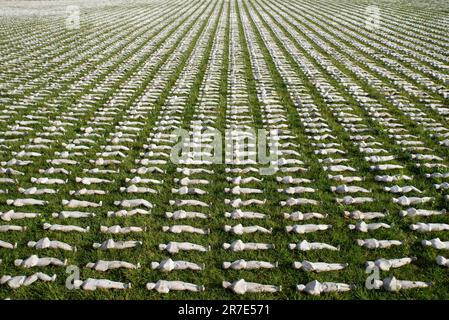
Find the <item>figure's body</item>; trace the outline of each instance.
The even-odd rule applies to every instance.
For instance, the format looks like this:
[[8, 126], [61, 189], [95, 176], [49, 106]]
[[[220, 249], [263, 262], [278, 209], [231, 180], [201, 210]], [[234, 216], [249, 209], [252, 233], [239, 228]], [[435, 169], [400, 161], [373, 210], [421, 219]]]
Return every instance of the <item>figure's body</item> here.
[[169, 272], [173, 270], [190, 270], [199, 271], [204, 270], [205, 266], [203, 263], [202, 265], [186, 261], [179, 260], [177, 261], [173, 261], [173, 260], [169, 258], [160, 262], [151, 262], [151, 268], [153, 269], [157, 269], [164, 272]]
[[301, 262], [295, 261], [293, 264], [293, 268], [297, 269], [301, 269], [305, 271], [312, 272], [323, 272], [334, 271], [343, 269], [349, 265], [346, 263], [334, 263], [316, 262], [312, 262], [305, 260]]
[[242, 259], [231, 262], [223, 262], [222, 266], [224, 270], [225, 269], [242, 270], [263, 269], [268, 269], [275, 268], [278, 266], [278, 262], [274, 263], [263, 261], [247, 261]]
[[98, 260], [98, 261], [94, 263], [90, 263], [86, 264], [86, 268], [89, 268], [98, 271], [105, 271], [117, 269], [121, 268], [128, 269], [136, 269], [140, 268], [140, 263], [134, 264], [128, 262], [122, 261], [112, 261]]
[[235, 252], [238, 252], [248, 250], [262, 250], [273, 249], [275, 248], [274, 244], [260, 243], [255, 243], [249, 242], [245, 243], [240, 240], [237, 240], [233, 242], [229, 244], [230, 243], [224, 243], [223, 245], [223, 249], [228, 250]]
[[205, 290], [205, 287], [202, 285], [197, 285], [190, 283], [179, 281], [173, 281], [159, 280], [158, 282], [154, 283], [149, 283], [148, 282], [146, 286], [148, 290], [155, 290], [160, 293], [167, 293], [171, 291], [181, 291], [200, 292]]
[[180, 251], [193, 251], [206, 252], [211, 250], [210, 245], [209, 247], [205, 247], [201, 245], [196, 244], [187, 242], [170, 242], [166, 244], [159, 244], [159, 250], [165, 250], [170, 253], [177, 253]]
[[18, 267], [29, 268], [36, 267], [50, 266], [48, 265], [59, 266], [65, 266], [67, 263], [67, 259], [63, 261], [60, 260], [56, 258], [50, 257], [39, 258], [37, 255], [33, 255], [25, 259], [17, 259], [14, 261], [14, 265]]
[[280, 292], [283, 288], [280, 286], [268, 285], [250, 282], [246, 282], [243, 278], [232, 283], [225, 281], [224, 280], [222, 284], [223, 288], [226, 288], [231, 290], [235, 293], [240, 294], [250, 293], [267, 292], [272, 293], [276, 292]]
[[301, 284], [296, 286], [298, 292], [305, 292], [311, 295], [320, 295], [321, 293], [338, 292], [345, 292], [349, 291], [355, 287], [353, 286], [348, 284], [342, 283], [328, 282], [324, 282], [322, 283], [316, 280], [315, 280], [303, 285]]
[[88, 279], [83, 281], [81, 280], [75, 280], [74, 283], [74, 287], [77, 289], [81, 288], [81, 289], [89, 291], [94, 291], [97, 289], [119, 289], [121, 290], [126, 289], [130, 289], [131, 287], [131, 283], [125, 283], [113, 281], [106, 279], [99, 279], [88, 278]]

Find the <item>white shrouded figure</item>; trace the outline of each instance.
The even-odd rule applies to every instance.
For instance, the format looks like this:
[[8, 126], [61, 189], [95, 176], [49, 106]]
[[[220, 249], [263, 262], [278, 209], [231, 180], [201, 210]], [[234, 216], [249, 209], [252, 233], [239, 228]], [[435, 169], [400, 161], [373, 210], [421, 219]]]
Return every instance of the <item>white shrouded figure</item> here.
[[402, 217], [409, 216], [407, 217], [424, 216], [429, 216], [446, 214], [447, 210], [446, 209], [438, 210], [417, 209], [414, 208], [409, 208], [406, 210], [401, 210], [399, 215]]
[[183, 200], [178, 199], [176, 200], [169, 200], [169, 204], [172, 205], [179, 206], [177, 207], [186, 206], [192, 206], [209, 207], [210, 205], [202, 201], [197, 200], [193, 199], [181, 199]]
[[159, 244], [159, 250], [164, 250], [170, 253], [177, 253], [180, 251], [192, 251], [207, 252], [211, 250], [211, 246], [207, 247], [200, 245], [188, 242], [170, 242], [166, 244]]
[[270, 233], [272, 232], [272, 228], [268, 229], [265, 228], [260, 226], [255, 225], [253, 226], [245, 226], [245, 228], [242, 224], [238, 224], [234, 226], [226, 225], [224, 227], [224, 231], [232, 233], [238, 235], [256, 233], [254, 232], [266, 233]]
[[76, 177], [76, 182], [79, 183], [86, 185], [96, 184], [103, 183], [113, 183], [114, 181], [92, 177]]
[[354, 219], [361, 220], [365, 219], [367, 220], [379, 218], [382, 218], [386, 216], [386, 214], [379, 212], [362, 212], [357, 210], [355, 211], [350, 212], [348, 211], [344, 211], [344, 215], [347, 217]]
[[66, 232], [78, 232], [85, 233], [89, 232], [90, 228], [89, 226], [85, 228], [79, 226], [69, 225], [64, 225], [54, 224], [44, 223], [43, 228], [45, 230], [51, 231]]
[[19, 212], [15, 212], [14, 210], [10, 210], [5, 212], [0, 213], [0, 219], [4, 221], [18, 220], [28, 218], [35, 218], [40, 216], [40, 214], [38, 213], [31, 213]]
[[171, 192], [175, 194], [186, 195], [203, 195], [208, 193], [206, 191], [199, 188], [190, 188], [186, 186], [184, 186], [178, 189], [172, 187]]
[[304, 240], [298, 243], [290, 243], [288, 246], [290, 250], [310, 251], [311, 250], [326, 250], [339, 251], [341, 247], [337, 246], [337, 247], [324, 243], [316, 242], [309, 242], [306, 240]]
[[267, 215], [262, 213], [247, 211], [242, 211], [241, 209], [237, 209], [231, 212], [225, 212], [225, 217], [233, 219], [240, 219], [244, 218], [253, 219], [263, 219], [267, 217]]
[[144, 199], [129, 199], [131, 200], [114, 201], [114, 205], [119, 206], [126, 208], [131, 208], [141, 206], [148, 208], [153, 208], [153, 204], [148, 201]]
[[39, 272], [29, 276], [15, 276], [5, 275], [0, 278], [0, 284], [7, 284], [10, 288], [15, 289], [16, 289], [22, 286], [28, 286], [35, 282], [39, 280], [46, 282], [53, 282], [55, 281], [57, 276], [56, 275], [50, 276], [46, 274]]
[[140, 263], [134, 264], [128, 262], [122, 261], [112, 261], [98, 260], [97, 262], [93, 263], [87, 263], [85, 268], [89, 268], [98, 271], [105, 271], [117, 269], [121, 268], [128, 269], [136, 269], [140, 268]]
[[401, 175], [399, 174], [397, 175], [392, 175], [394, 176], [386, 175], [376, 175], [375, 177], [375, 181], [382, 182], [396, 182], [402, 180], [412, 180], [413, 178], [409, 176], [405, 175]]
[[168, 293], [171, 291], [183, 291], [198, 292], [205, 291], [205, 287], [202, 285], [196, 285], [191, 283], [180, 281], [174, 281], [160, 280], [155, 283], [147, 283], [146, 288], [149, 290], [155, 290], [160, 293]]
[[290, 233], [291, 232], [295, 233], [300, 234], [310, 233], [318, 231], [324, 231], [332, 228], [332, 225], [320, 224], [305, 224], [303, 225], [298, 225], [286, 226], [285, 228], [286, 232]]
[[423, 232], [430, 232], [445, 231], [449, 230], [449, 224], [439, 223], [422, 223], [418, 222], [418, 223], [410, 225], [410, 229], [414, 231]]
[[95, 217], [96, 215], [95, 213], [76, 211], [60, 211], [62, 212], [58, 212], [52, 213], [52, 217], [57, 218], [63, 219], [68, 218], [84, 218]]
[[406, 206], [418, 204], [423, 204], [428, 202], [433, 201], [434, 198], [432, 197], [412, 197], [402, 196], [398, 198], [392, 198], [392, 202], [404, 206]]
[[68, 194], [77, 196], [92, 195], [104, 195], [108, 193], [109, 192], [104, 190], [98, 189], [89, 189], [84, 188], [77, 190], [72, 190], [68, 192], [70, 193]]
[[30, 205], [42, 205], [40, 206], [47, 205], [48, 203], [48, 201], [41, 200], [35, 199], [28, 198], [24, 199], [13, 199], [15, 200], [10, 199], [6, 200], [6, 204], [8, 205], [12, 205], [18, 207], [20, 207]]
[[120, 250], [124, 249], [133, 248], [135, 247], [144, 244], [140, 241], [129, 240], [127, 241], [114, 241], [113, 239], [109, 239], [101, 243], [94, 243], [93, 246], [94, 249], [108, 250], [112, 249], [116, 249]]
[[8, 225], [0, 225], [0, 233], [7, 232], [15, 231], [22, 232], [27, 230], [27, 228], [26, 226]]
[[179, 183], [180, 185], [185, 186], [197, 184], [209, 185], [207, 184], [211, 183], [207, 180], [203, 179], [191, 179], [187, 177], [185, 177], [181, 179], [175, 178], [174, 181], [175, 183]]
[[338, 292], [347, 292], [353, 289], [355, 286], [343, 283], [327, 282], [321, 282], [314, 280], [305, 285], [301, 284], [297, 285], [296, 288], [298, 292], [304, 292], [311, 295], [320, 295], [321, 293]]
[[67, 258], [63, 261], [60, 260], [56, 258], [50, 257], [39, 258], [37, 255], [31, 255], [31, 256], [25, 259], [17, 259], [14, 261], [14, 265], [18, 267], [29, 268], [36, 267], [51, 266], [49, 265], [58, 266], [63, 266], [67, 265]]
[[314, 212], [304, 213], [297, 211], [298, 212], [288, 213], [284, 213], [283, 216], [286, 219], [293, 221], [302, 221], [316, 218], [317, 219], [323, 219], [327, 217], [329, 215], [325, 214], [317, 213]]
[[296, 260], [293, 264], [293, 268], [296, 269], [301, 269], [308, 272], [318, 272], [316, 273], [323, 272], [334, 271], [343, 269], [347, 267], [349, 263], [334, 263], [316, 262], [312, 262], [305, 260], [301, 262], [297, 261]]
[[47, 237], [46, 237], [37, 241], [37, 242], [33, 241], [29, 241], [27, 245], [28, 247], [38, 249], [36, 250], [51, 249], [59, 249], [67, 251], [72, 251], [76, 252], [76, 247], [72, 247], [72, 246], [66, 243], [54, 240], [51, 240]]
[[397, 240], [379, 240], [372, 238], [370, 239], [361, 240], [363, 239], [357, 239], [356, 242], [359, 246], [369, 249], [376, 249], [381, 248], [381, 249], [393, 247], [391, 246], [398, 246], [403, 244], [401, 241]]
[[227, 199], [225, 199], [223, 203], [228, 204], [235, 208], [238, 208], [244, 206], [258, 205], [262, 205], [266, 203], [266, 200], [252, 199], [247, 200], [243, 200], [239, 198], [235, 199], [231, 199], [233, 200]]
[[104, 233], [115, 234], [126, 234], [134, 232], [137, 232], [135, 233], [146, 231], [146, 228], [136, 227], [132, 226], [128, 227], [122, 227], [118, 225], [115, 225], [110, 227], [104, 226], [100, 226], [100, 232]]
[[390, 187], [384, 187], [384, 190], [388, 192], [395, 193], [407, 193], [412, 192], [421, 193], [423, 192], [413, 186], [405, 186], [401, 187], [397, 185]]
[[195, 227], [188, 225], [174, 225], [170, 226], [162, 226], [162, 231], [165, 232], [169, 232], [177, 234], [185, 232], [186, 233], [193, 233], [205, 235], [210, 233], [210, 230], [208, 229], [195, 228]]
[[437, 256], [436, 259], [437, 264], [442, 266], [449, 267], [449, 259], [446, 258], [442, 256]]
[[370, 197], [358, 197], [346, 196], [342, 198], [336, 198], [336, 201], [339, 203], [346, 204], [344, 205], [358, 204], [369, 203], [374, 201], [374, 199]]
[[72, 199], [70, 200], [63, 200], [61, 201], [62, 205], [63, 205], [69, 208], [77, 208], [96, 207], [101, 207], [102, 205], [102, 201], [101, 201], [98, 203], [94, 202], [86, 201]]
[[436, 249], [444, 250], [448, 250], [449, 248], [449, 241], [445, 241], [445, 242], [442, 241], [438, 238], [433, 238], [435, 239], [427, 240], [422, 240], [422, 242], [421, 242], [423, 246], [430, 246]]
[[400, 280], [396, 279], [393, 275], [393, 277], [389, 277], [384, 279], [383, 281], [379, 280], [378, 279], [376, 287], [381, 288], [382, 288], [387, 291], [393, 292], [397, 292], [401, 290], [405, 290], [417, 288], [426, 288], [432, 285], [432, 282], [413, 281], [405, 280]]
[[287, 183], [292, 184], [310, 183], [312, 182], [312, 180], [301, 178], [295, 178], [291, 176], [285, 176], [283, 177], [276, 177], [276, 181], [279, 182], [287, 184]]
[[167, 218], [170, 218], [176, 220], [185, 219], [198, 218], [205, 219], [209, 218], [209, 215], [203, 213], [190, 211], [180, 210], [176, 210], [178, 211], [170, 212], [166, 212], [165, 214]]
[[383, 223], [372, 223], [368, 224], [363, 221], [361, 221], [356, 224], [349, 224], [348, 226], [350, 230], [354, 230], [362, 232], [366, 232], [376, 230], [380, 228], [384, 228], [388, 229], [392, 227], [391, 226], [387, 224]]
[[340, 193], [360, 193], [358, 192], [365, 193], [371, 193], [371, 190], [366, 189], [361, 187], [355, 186], [340, 185], [338, 186], [331, 186], [330, 188], [331, 192]]
[[222, 284], [223, 288], [232, 290], [235, 294], [255, 293], [264, 292], [271, 293], [280, 292], [283, 288], [280, 286], [269, 285], [250, 282], [247, 282], [243, 279], [239, 279], [239, 280], [232, 282], [223, 281]]
[[393, 268], [393, 269], [402, 267], [403, 266], [411, 263], [417, 260], [417, 258], [415, 257], [403, 257], [405, 258], [392, 259], [388, 259], [380, 258], [374, 261], [367, 261], [365, 265], [367, 269], [370, 269], [376, 267], [380, 269], [382, 271], [388, 271]]
[[109, 211], [107, 214], [108, 217], [128, 217], [136, 215], [147, 215], [152, 213], [150, 211], [139, 208], [135, 208], [137, 209], [127, 210], [120, 210], [115, 212], [113, 211]]
[[277, 190], [278, 192], [288, 194], [293, 194], [310, 193], [314, 193], [316, 190], [312, 188], [308, 187], [304, 187], [299, 186], [295, 187], [290, 187], [283, 189], [282, 188]]
[[197, 271], [204, 270], [205, 266], [204, 264], [198, 264], [186, 261], [182, 261], [182, 260], [175, 261], [169, 258], [160, 262], [151, 262], [151, 268], [159, 270], [163, 272], [169, 272], [173, 270], [192, 270]]
[[273, 244], [261, 243], [254, 243], [250, 242], [244, 243], [243, 241], [239, 240], [235, 240], [234, 242], [230, 243], [223, 243], [223, 249], [228, 250], [235, 252], [238, 252], [248, 250], [263, 250], [274, 249], [275, 245]]
[[278, 263], [277, 262], [273, 263], [264, 261], [247, 261], [243, 259], [240, 259], [233, 262], [229, 262], [225, 261], [222, 265], [223, 269], [243, 270], [264, 269], [269, 269], [278, 267]]
[[106, 279], [99, 279], [87, 278], [89, 279], [83, 281], [81, 280], [75, 280], [74, 283], [74, 287], [77, 289], [82, 289], [88, 291], [94, 291], [97, 289], [117, 289], [121, 290], [126, 289], [130, 289], [131, 287], [131, 283], [125, 283], [113, 281]]
[[280, 205], [283, 206], [287, 206], [306, 205], [317, 205], [320, 203], [316, 200], [304, 198], [290, 198], [285, 201], [280, 201]]
[[0, 248], [9, 249], [16, 249], [17, 247], [17, 243], [11, 243], [0, 240]]

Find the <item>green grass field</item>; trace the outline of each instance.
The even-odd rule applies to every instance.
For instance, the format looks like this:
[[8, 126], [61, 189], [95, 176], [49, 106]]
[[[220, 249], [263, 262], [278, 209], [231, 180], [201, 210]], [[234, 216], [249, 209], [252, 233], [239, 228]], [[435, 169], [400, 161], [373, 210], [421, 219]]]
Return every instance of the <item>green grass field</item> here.
[[[0, 232], [0, 276], [29, 276], [36, 272], [57, 276], [55, 283], [39, 281], [16, 289], [0, 283], [0, 299], [404, 299], [448, 299], [449, 269], [436, 263], [437, 255], [448, 257], [447, 250], [423, 246], [420, 241], [438, 238], [449, 242], [449, 231], [411, 231], [410, 224], [449, 224], [447, 184], [438, 189], [434, 185], [449, 182], [449, 160], [449, 5], [447, 1], [229, 0], [92, 1], [0, 1], [0, 214], [0, 227], [10, 225], [26, 227], [25, 231]], [[237, 165], [228, 163], [193, 165], [174, 163], [164, 155], [141, 155], [151, 151], [169, 154], [175, 142], [154, 140], [156, 133], [171, 134], [173, 125], [190, 131], [203, 117], [212, 121], [201, 123], [223, 133], [231, 126], [246, 125], [254, 129], [282, 129], [288, 137], [280, 142], [294, 144], [279, 149], [298, 152], [278, 156], [301, 160], [304, 164], [288, 164], [272, 175], [228, 173], [225, 168], [264, 167], [264, 164]], [[432, 282], [432, 286], [395, 292], [365, 289], [365, 262], [381, 258], [392, 259], [416, 256], [416, 262], [380, 273], [381, 278]], [[67, 266], [79, 267], [81, 279], [103, 279], [132, 284], [132, 289], [69, 290], [66, 286]], [[214, 172], [191, 175], [190, 179], [206, 179], [210, 184], [190, 186], [208, 191], [206, 195], [178, 195], [171, 190], [181, 186], [173, 179], [185, 177], [176, 168], [205, 168]], [[151, 214], [109, 218], [106, 213], [123, 209], [113, 202], [128, 199], [146, 199], [154, 205]], [[234, 210], [224, 199], [266, 199], [265, 204], [245, 206], [240, 209], [267, 214], [269, 218], [233, 220], [224, 215]], [[344, 216], [344, 211], [383, 212], [386, 216], [365, 223], [383, 222], [390, 227], [364, 232], [348, 229], [359, 221]], [[355, 285], [351, 291], [326, 293], [316, 296], [296, 291], [296, 286], [315, 280]], [[204, 292], [173, 291], [165, 294], [147, 290], [146, 283], [160, 280], [178, 280], [205, 286]], [[236, 294], [222, 287], [222, 282], [239, 280], [283, 287], [281, 292]], [[206, 265], [203, 271], [177, 270], [165, 273], [151, 268], [151, 262], [172, 258]], [[221, 263], [240, 259], [277, 262], [277, 268], [253, 270], [224, 270]], [[293, 261], [349, 263], [343, 270], [316, 273], [292, 268]], [[186, 251], [171, 255], [158, 249], [159, 244], [180, 240], [211, 247], [209, 252]], [[13, 261], [35, 255], [69, 260], [66, 266], [19, 267]], [[222, 245], [237, 240], [274, 244], [276, 249], [238, 252], [223, 250]], [[118, 269], [102, 272], [85, 268], [87, 262], [119, 260], [142, 265], [137, 269]], [[256, 177], [264, 180], [240, 185], [245, 188], [259, 188], [263, 193], [234, 195], [224, 191], [235, 186], [226, 177]], [[120, 192], [135, 175], [164, 183], [137, 185], [156, 189], [158, 194]], [[76, 251], [29, 248], [26, 243], [46, 237], [76, 246]], [[142, 241], [142, 245], [124, 250], [98, 250], [91, 246], [109, 239]], [[289, 250], [288, 244], [304, 241], [326, 243], [341, 247], [339, 251], [321, 250], [306, 251]], [[287, 233], [284, 227], [297, 224], [330, 224], [333, 229], [303, 234]], [[386, 249], [368, 249], [357, 245], [356, 239], [400, 240], [403, 244]], [[272, 233], [232, 234], [224, 231], [225, 224], [272, 228]], [[208, 219], [175, 220], [166, 218], [165, 213], [177, 210], [197, 211], [210, 215]], [[208, 235], [163, 232], [161, 227], [180, 224], [211, 230]], [[282, 214], [297, 211], [327, 214], [326, 218], [301, 221], [288, 221]], [[123, 234], [100, 233], [100, 226], [145, 227], [144, 232]], [[90, 227], [86, 233], [43, 230], [44, 223]], [[62, 206], [62, 200], [102, 201], [102, 206], [72, 209]], [[431, 201], [422, 204], [402, 206], [391, 200], [400, 197], [432, 197]], [[6, 221], [1, 214], [9, 211], [39, 213], [40, 217]], [[54, 218], [51, 214], [67, 210], [95, 213], [89, 218]], [[444, 212], [433, 216], [401, 217], [400, 212], [411, 208]], [[7, 200], [26, 198], [48, 201], [47, 205], [8, 206]], [[169, 205], [170, 199], [194, 199], [209, 203], [209, 207]], [[318, 205], [280, 206], [288, 197], [318, 200]], [[370, 203], [341, 205], [336, 200], [345, 196], [372, 198]], [[366, 188], [368, 193], [331, 192], [331, 186], [345, 185]], [[295, 186], [312, 187], [315, 192], [289, 195], [277, 190]], [[412, 179], [393, 182], [375, 181], [377, 175], [406, 175]], [[284, 184], [275, 179], [286, 176], [313, 180], [309, 184]], [[18, 188], [55, 189], [55, 194], [25, 195]], [[68, 181], [60, 185], [32, 183], [31, 178], [47, 177]], [[77, 182], [76, 177], [96, 177], [113, 182], [85, 185]], [[106, 191], [104, 195], [70, 195], [70, 191], [84, 188]], [[345, 183], [328, 178], [329, 174], [364, 178], [359, 182]], [[416, 187], [419, 191], [392, 193], [383, 188], [396, 185]], [[147, 166], [160, 168], [164, 173], [133, 173], [134, 169]], [[324, 168], [337, 164], [349, 166], [355, 171], [329, 172]], [[402, 167], [377, 172], [369, 167], [379, 164], [396, 164]], [[365, 135], [366, 148], [383, 149], [372, 154], [357, 143], [356, 135]], [[331, 144], [342, 153], [317, 154], [325, 148], [317, 143]], [[105, 153], [108, 146], [122, 147], [123, 156]], [[42, 172], [50, 167], [67, 169], [68, 174]], [[54, 159], [73, 159], [77, 164], [51, 164]], [[371, 156], [393, 156], [377, 163], [364, 159]], [[148, 165], [135, 162], [144, 159], [167, 161]], [[92, 163], [101, 158], [118, 162], [107, 165]], [[230, 118], [240, 110], [248, 122]], [[298, 166], [307, 170], [289, 173], [281, 170]], [[84, 171], [97, 168], [116, 172], [92, 173]], [[1, 242], [18, 245], [15, 249], [2, 248]], [[431, 160], [418, 158], [422, 154], [436, 156]], [[425, 177], [440, 172], [441, 178]], [[32, 161], [20, 164], [9, 160]], [[310, 130], [327, 128], [321, 132]]]

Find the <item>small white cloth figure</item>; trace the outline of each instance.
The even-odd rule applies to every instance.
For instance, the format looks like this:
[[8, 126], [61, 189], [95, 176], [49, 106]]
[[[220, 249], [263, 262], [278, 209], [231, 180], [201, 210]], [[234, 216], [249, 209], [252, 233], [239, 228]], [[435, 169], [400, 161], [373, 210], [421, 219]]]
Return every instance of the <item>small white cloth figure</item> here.
[[386, 290], [386, 291], [397, 292], [401, 290], [406, 290], [416, 288], [426, 288], [432, 285], [432, 282], [413, 281], [405, 280], [400, 280], [396, 279], [395, 276], [386, 278], [382, 281], [378, 280], [377, 282], [376, 288], [382, 288]]
[[14, 210], [10, 210], [6, 212], [0, 212], [0, 219], [4, 221], [18, 220], [20, 219], [31, 218], [35, 218], [40, 216], [40, 214], [38, 213], [31, 213], [19, 212], [15, 212]]
[[225, 225], [224, 228], [225, 231], [228, 232], [238, 235], [256, 233], [254, 232], [266, 233], [270, 234], [272, 231], [272, 229], [267, 229], [263, 227], [255, 225], [253, 226], [245, 226], [245, 228], [242, 224], [238, 224], [234, 226]]
[[146, 227], [144, 228], [131, 226], [129, 227], [122, 227], [118, 225], [115, 225], [110, 227], [104, 226], [100, 226], [100, 232], [104, 233], [113, 234], [124, 234], [133, 233], [131, 232], [137, 233], [141, 232], [146, 231]]
[[85, 228], [79, 227], [80, 226], [68, 225], [64, 225], [44, 223], [43, 228], [45, 230], [52, 231], [65, 232], [63, 233], [70, 232], [76, 232], [85, 233], [89, 232], [90, 228], [89, 226]]
[[120, 250], [124, 249], [133, 248], [135, 247], [144, 244], [142, 243], [144, 242], [131, 240], [127, 241], [115, 241], [112, 239], [108, 239], [110, 240], [107, 240], [102, 243], [94, 243], [93, 246], [94, 249], [108, 250], [112, 249], [116, 249]]
[[98, 279], [88, 278], [88, 279], [84, 281], [80, 280], [75, 280], [74, 282], [74, 286], [76, 289], [80, 289], [80, 288], [87, 291], [94, 291], [97, 289], [119, 289], [121, 290], [126, 289], [130, 289], [131, 287], [131, 283], [125, 283], [113, 281], [106, 279]]
[[160, 280], [155, 283], [147, 283], [146, 288], [149, 290], [155, 290], [160, 293], [168, 293], [171, 291], [183, 291], [198, 292], [205, 291], [205, 287], [202, 285], [197, 285], [190, 283], [179, 281], [172, 281]]
[[446, 209], [438, 210], [431, 210], [421, 209], [409, 208], [406, 210], [401, 210], [399, 215], [402, 217], [409, 216], [407, 217], [424, 216], [430, 216], [446, 214], [447, 210]]
[[296, 269], [301, 269], [308, 272], [318, 272], [316, 273], [323, 272], [334, 271], [343, 269], [347, 267], [349, 263], [334, 263], [316, 262], [312, 262], [305, 260], [301, 262], [295, 261], [293, 264], [293, 268]]
[[361, 221], [354, 225], [353, 224], [349, 224], [348, 226], [350, 230], [354, 230], [367, 233], [365, 232], [376, 230], [380, 228], [384, 228], [388, 229], [392, 227], [391, 226], [387, 224], [383, 223], [372, 223], [368, 224], [363, 221]]
[[442, 256], [437, 256], [436, 259], [437, 264], [442, 266], [449, 267], [449, 259], [446, 258]]
[[414, 231], [423, 232], [430, 232], [445, 231], [449, 230], [449, 224], [439, 223], [422, 223], [418, 222], [418, 223], [410, 225], [410, 229]]
[[13, 243], [10, 243], [0, 240], [0, 248], [9, 249], [16, 249], [17, 247], [17, 243], [11, 244]]
[[322, 283], [316, 280], [315, 280], [305, 284], [307, 285], [300, 284], [296, 286], [298, 292], [305, 292], [311, 295], [320, 295], [321, 293], [338, 292], [346, 292], [352, 290], [355, 286], [343, 283], [327, 282]]
[[307, 213], [303, 213], [298, 211], [290, 214], [288, 213], [284, 213], [283, 216], [285, 219], [293, 221], [302, 221], [312, 219], [323, 219], [327, 217], [329, 215], [325, 214], [317, 213], [313, 212]]
[[63, 261], [60, 260], [56, 258], [50, 257], [40, 258], [36, 255], [33, 255], [25, 259], [17, 259], [14, 261], [14, 265], [20, 267], [26, 268], [30, 268], [38, 266], [39, 267], [52, 265], [55, 266], [63, 266], [67, 265], [67, 258]]
[[39, 272], [29, 276], [15, 276], [5, 275], [0, 278], [0, 284], [7, 284], [10, 288], [15, 289], [16, 289], [22, 286], [28, 286], [35, 282], [39, 280], [46, 282], [53, 282], [55, 281], [57, 276], [56, 275], [50, 276], [46, 274]]
[[197, 212], [188, 211], [182, 210], [176, 210], [178, 211], [170, 212], [166, 212], [165, 214], [167, 218], [170, 218], [176, 220], [185, 219], [198, 218], [205, 219], [209, 218], [209, 215], [203, 213]]
[[279, 292], [283, 289], [282, 288], [281, 286], [268, 285], [250, 282], [246, 282], [243, 278], [232, 283], [225, 281], [221, 282], [223, 287], [231, 290], [235, 293], [241, 295], [247, 293], [253, 293], [266, 292], [270, 293]]
[[344, 215], [347, 217], [354, 219], [361, 220], [369, 220], [378, 218], [382, 218], [386, 216], [386, 214], [379, 212], [362, 212], [357, 210], [355, 211], [350, 212], [348, 211], [344, 211]]
[[208, 229], [195, 228], [195, 227], [188, 225], [174, 225], [170, 226], [163, 226], [162, 229], [163, 232], [169, 232], [177, 234], [185, 232], [186, 233], [193, 233], [205, 235], [210, 233], [210, 230]]
[[98, 260], [97, 262], [93, 263], [87, 263], [85, 268], [89, 268], [98, 271], [105, 271], [117, 269], [121, 268], [128, 269], [136, 269], [140, 268], [140, 263], [134, 264], [128, 262], [122, 261], [112, 261]]
[[260, 243], [250, 243], [252, 242], [245, 243], [240, 240], [236, 240], [230, 244], [228, 243], [224, 243], [222, 247], [224, 248], [222, 249], [229, 250], [235, 252], [239, 252], [247, 250], [261, 250], [274, 249], [276, 245], [272, 244]]
[[170, 242], [166, 244], [159, 244], [159, 250], [165, 250], [170, 253], [177, 253], [180, 251], [192, 251], [207, 252], [211, 250], [210, 246], [206, 247], [197, 244], [186, 242]]
[[224, 270], [225, 269], [242, 270], [264, 269], [269, 269], [278, 267], [278, 262], [274, 263], [263, 261], [247, 261], [243, 259], [240, 259], [233, 262], [223, 262], [222, 266]]
[[299, 243], [290, 243], [288, 246], [290, 250], [310, 251], [311, 250], [326, 250], [337, 251], [341, 250], [339, 246], [336, 247], [325, 243], [315, 242], [309, 242], [306, 240], [304, 240]]
[[178, 260], [180, 261], [173, 261], [173, 260], [169, 258], [160, 262], [151, 262], [151, 267], [152, 269], [156, 269], [165, 272], [169, 272], [173, 270], [190, 270], [199, 271], [204, 270], [205, 266], [204, 264], [198, 264], [186, 261]]
[[398, 268], [411, 263], [412, 262], [416, 261], [416, 257], [404, 257], [406, 258], [392, 259], [385, 259], [381, 258], [374, 261], [367, 261], [366, 264], [366, 269], [370, 269], [374, 267], [378, 267], [381, 271], [388, 271], [392, 268]]
[[36, 250], [51, 249], [59, 249], [67, 251], [72, 251], [76, 252], [76, 247], [72, 247], [72, 246], [66, 243], [54, 240], [53, 241], [51, 240], [47, 237], [46, 237], [37, 241], [37, 242], [33, 241], [29, 241], [27, 245], [28, 247], [38, 249]]
[[389, 248], [393, 246], [397, 246], [402, 245], [402, 242], [397, 240], [379, 240], [371, 238], [372, 239], [367, 239], [363, 240], [361, 239], [357, 239], [356, 242], [359, 246], [369, 249], [385, 248]]
[[436, 239], [426, 240], [422, 240], [422, 245], [425, 246], [430, 246], [436, 249], [445, 250], [449, 249], [449, 241], [444, 242], [439, 239], [440, 238], [434, 238]]
[[286, 226], [285, 228], [287, 233], [294, 232], [292, 233], [303, 234], [310, 233], [318, 231], [322, 231], [327, 230], [332, 228], [332, 225], [318, 224], [305, 224], [303, 225], [298, 225]]
[[267, 217], [267, 215], [266, 214], [258, 213], [259, 212], [242, 211], [241, 209], [237, 209], [231, 212], [225, 212], [225, 217], [233, 219], [240, 219], [244, 218], [251, 219], [263, 219]]

